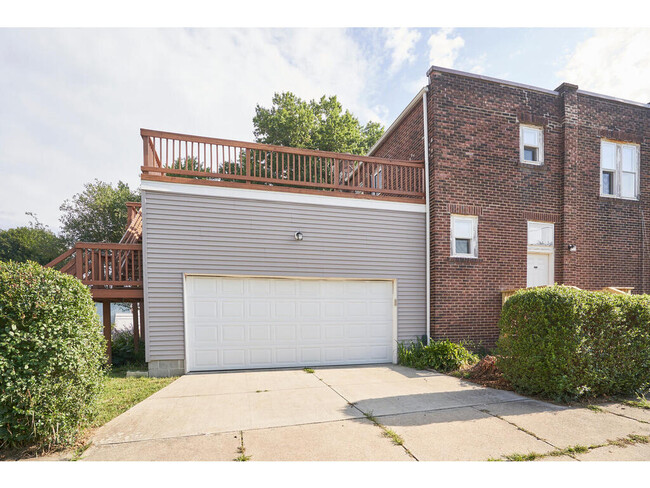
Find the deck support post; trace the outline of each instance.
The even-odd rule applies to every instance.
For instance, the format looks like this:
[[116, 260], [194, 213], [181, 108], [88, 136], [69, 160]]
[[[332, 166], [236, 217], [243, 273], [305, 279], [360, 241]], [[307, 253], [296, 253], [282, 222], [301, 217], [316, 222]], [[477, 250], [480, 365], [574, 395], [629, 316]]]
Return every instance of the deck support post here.
[[133, 302], [132, 305], [133, 328], [134, 348], [134, 352], [137, 354], [139, 350], [139, 325], [138, 320], [139, 316], [138, 311], [138, 302]]
[[140, 301], [142, 302], [139, 302], [140, 324], [140, 335], [139, 333], [140, 338], [144, 343], [145, 339], [145, 318], [144, 305], [144, 301]]
[[104, 336], [107, 342], [107, 363], [110, 365], [112, 362], [112, 350], [111, 327], [111, 301], [103, 301], [103, 316]]

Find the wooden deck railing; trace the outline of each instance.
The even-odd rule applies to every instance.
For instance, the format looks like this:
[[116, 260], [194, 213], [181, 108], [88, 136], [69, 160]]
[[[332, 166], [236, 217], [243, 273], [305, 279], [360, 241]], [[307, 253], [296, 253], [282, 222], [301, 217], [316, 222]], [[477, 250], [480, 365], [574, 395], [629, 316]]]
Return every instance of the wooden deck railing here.
[[424, 203], [424, 161], [402, 161], [329, 152], [194, 136], [141, 129], [143, 141], [144, 161], [142, 168], [143, 179], [262, 189], [279, 189], [303, 193], [322, 192], [344, 196]]
[[143, 265], [141, 244], [93, 243], [85, 243], [81, 242], [46, 265], [46, 267], [56, 267], [61, 264], [60, 271], [70, 274], [81, 280], [84, 284], [94, 286], [133, 287], [142, 287]]

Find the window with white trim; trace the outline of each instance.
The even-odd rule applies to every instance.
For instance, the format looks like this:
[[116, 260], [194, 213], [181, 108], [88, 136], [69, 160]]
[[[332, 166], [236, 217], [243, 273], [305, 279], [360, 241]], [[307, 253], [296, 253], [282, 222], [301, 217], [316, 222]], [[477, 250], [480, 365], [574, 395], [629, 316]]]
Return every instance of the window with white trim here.
[[639, 187], [639, 146], [635, 144], [618, 143], [613, 141], [601, 140], [601, 160], [600, 164], [601, 170], [600, 184], [601, 190], [600, 192], [601, 196], [605, 196], [629, 199], [638, 199]]
[[528, 221], [528, 246], [529, 250], [540, 249], [553, 249], [554, 245], [554, 224], [548, 223]]
[[475, 216], [451, 215], [451, 257], [465, 257], [474, 258], [478, 257], [478, 234], [477, 230], [478, 218]]
[[543, 128], [538, 126], [520, 125], [520, 161], [524, 163], [540, 165], [543, 164], [544, 157], [543, 144]]
[[[380, 189], [383, 188], [382, 172], [382, 168], [379, 168], [374, 174], [372, 178], [372, 184], [371, 186], [376, 189]], [[374, 195], [378, 195], [381, 193], [377, 192], [373, 192], [372, 194]]]

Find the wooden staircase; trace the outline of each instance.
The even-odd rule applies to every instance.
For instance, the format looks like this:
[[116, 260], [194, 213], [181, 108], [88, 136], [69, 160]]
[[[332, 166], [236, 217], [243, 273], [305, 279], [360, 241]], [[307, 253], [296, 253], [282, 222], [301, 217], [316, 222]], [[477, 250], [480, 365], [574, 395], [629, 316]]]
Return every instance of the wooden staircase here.
[[142, 240], [142, 213], [140, 203], [127, 202], [128, 213], [126, 230], [119, 243], [96, 243], [78, 242], [73, 247], [45, 265], [76, 277], [89, 287], [94, 301], [103, 303], [104, 333], [108, 343], [108, 354], [110, 363], [111, 342], [110, 303], [127, 302], [132, 303], [135, 349], [138, 350], [140, 339], [144, 339], [143, 269]]

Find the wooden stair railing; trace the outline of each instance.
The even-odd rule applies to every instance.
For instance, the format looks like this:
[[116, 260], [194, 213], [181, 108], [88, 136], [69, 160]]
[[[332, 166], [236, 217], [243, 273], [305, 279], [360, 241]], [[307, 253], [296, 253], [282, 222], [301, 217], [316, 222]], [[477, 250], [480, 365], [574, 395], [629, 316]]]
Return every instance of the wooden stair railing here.
[[86, 243], [80, 242], [70, 249], [46, 265], [46, 267], [54, 267], [63, 262], [60, 271], [75, 276], [85, 284], [91, 286], [134, 287], [142, 287], [143, 266], [142, 255], [142, 245], [133, 243]]

